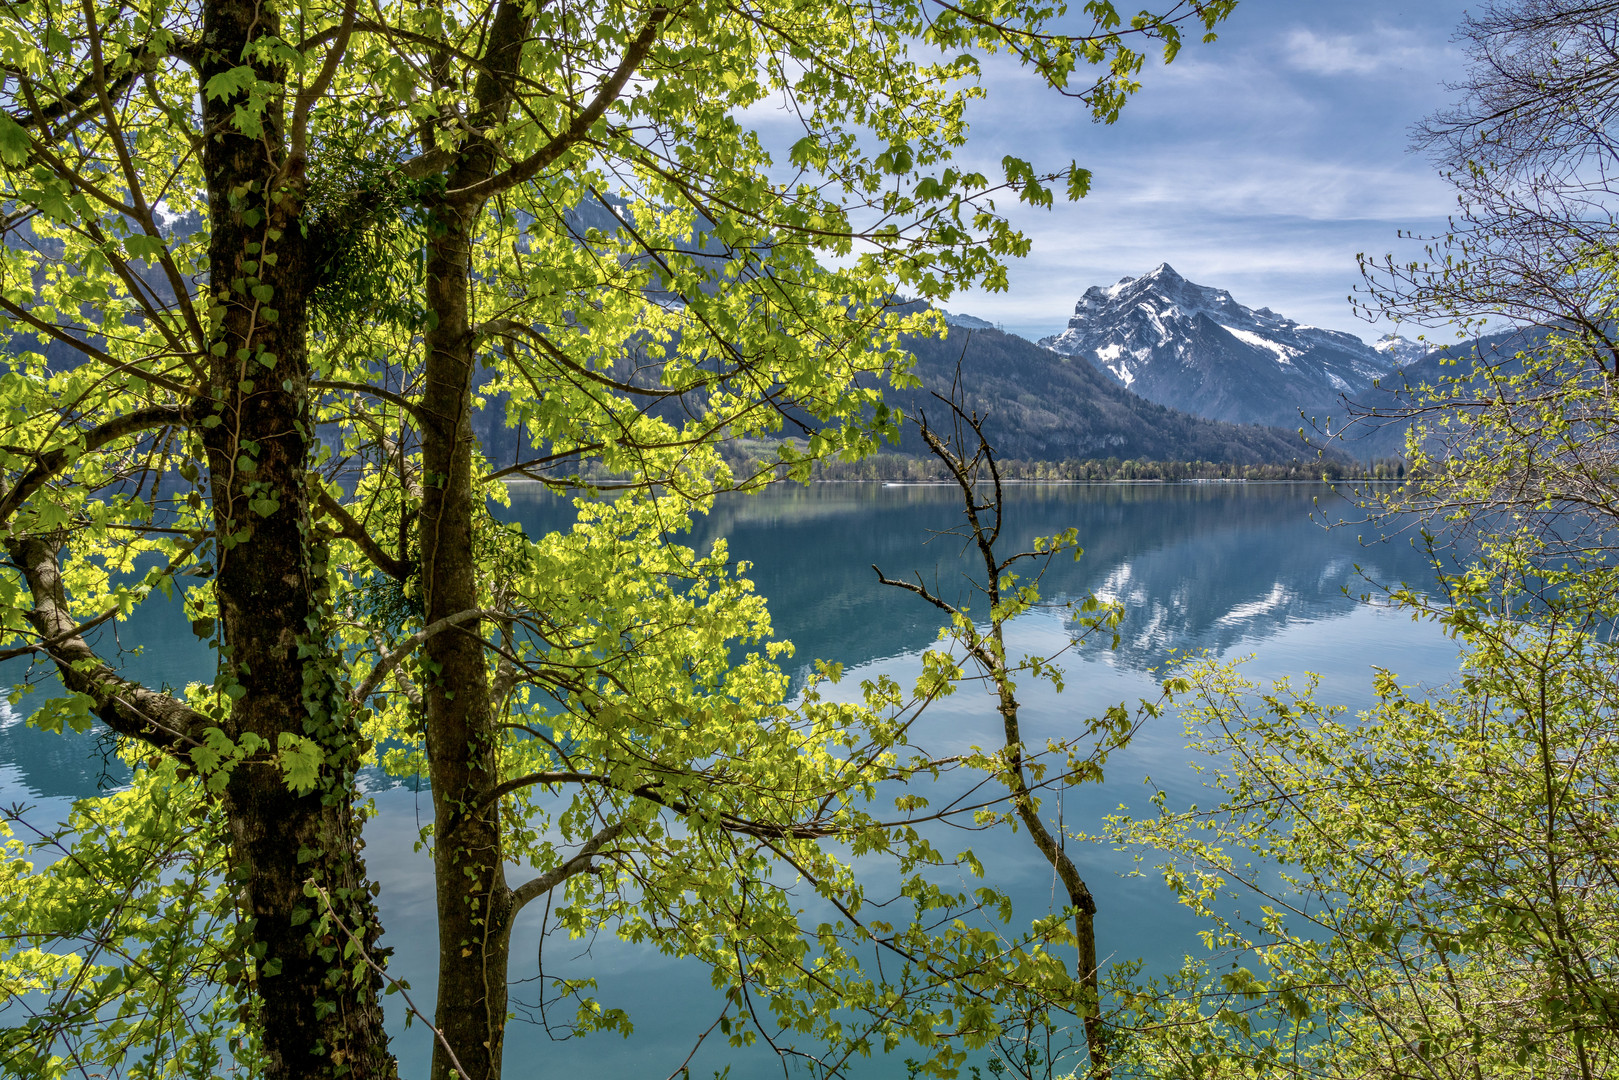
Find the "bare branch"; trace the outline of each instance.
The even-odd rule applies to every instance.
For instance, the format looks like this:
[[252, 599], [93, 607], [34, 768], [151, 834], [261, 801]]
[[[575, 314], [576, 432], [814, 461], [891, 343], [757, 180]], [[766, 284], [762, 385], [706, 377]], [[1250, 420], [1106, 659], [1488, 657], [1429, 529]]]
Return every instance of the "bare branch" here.
[[350, 693], [350, 702], [357, 704], [369, 696], [387, 675], [425, 641], [443, 631], [470, 621], [498, 617], [502, 612], [490, 609], [479, 608], [462, 611], [438, 620], [407, 638], [393, 650], [381, 658], [361, 685]]
[[377, 398], [399, 407], [415, 419], [420, 421], [417, 404], [398, 393], [371, 384], [339, 380], [311, 380], [310, 386], [315, 389], [326, 390], [342, 390], [360, 393]]

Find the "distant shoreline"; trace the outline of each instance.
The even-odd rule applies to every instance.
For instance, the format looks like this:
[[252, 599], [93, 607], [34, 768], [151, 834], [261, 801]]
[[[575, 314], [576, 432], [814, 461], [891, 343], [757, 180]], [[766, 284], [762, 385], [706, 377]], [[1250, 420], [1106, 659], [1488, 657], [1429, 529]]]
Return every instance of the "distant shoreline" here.
[[[1312, 485], [1350, 483], [1365, 483], [1402, 485], [1407, 481], [1394, 479], [1369, 477], [1342, 477], [1330, 479], [1277, 479], [1223, 478], [1075, 480], [1053, 479], [1001, 479], [1002, 487], [1021, 486], [1160, 486], [1183, 485]], [[956, 487], [955, 482], [950, 480], [906, 481], [875, 480], [813, 479], [810, 484], [879, 484], [885, 487]], [[984, 480], [980, 484], [990, 484], [994, 481]]]
[[[1403, 486], [1406, 480], [1371, 477], [1341, 477], [1330, 479], [1274, 479], [1222, 478], [1075, 480], [1053, 479], [1001, 479], [1002, 487], [1071, 486], [1151, 486], [1284, 485], [1333, 485], [1347, 483]], [[764, 487], [832, 485], [859, 485], [898, 488], [954, 488], [958, 486], [953, 480], [814, 479], [804, 482], [783, 479], [769, 482]], [[507, 486], [544, 485], [544, 481], [515, 476], [502, 479]], [[989, 485], [994, 481], [982, 480], [978, 484]]]

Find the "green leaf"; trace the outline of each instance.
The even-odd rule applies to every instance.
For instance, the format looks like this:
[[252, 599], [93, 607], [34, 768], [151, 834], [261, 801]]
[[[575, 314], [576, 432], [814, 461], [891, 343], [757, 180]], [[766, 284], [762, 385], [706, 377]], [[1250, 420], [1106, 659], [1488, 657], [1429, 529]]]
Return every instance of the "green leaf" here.
[[314, 789], [319, 780], [319, 769], [325, 761], [325, 756], [319, 745], [312, 740], [289, 732], [282, 732], [279, 737], [279, 747], [277, 758], [288, 787], [303, 795]]
[[241, 94], [257, 82], [257, 74], [251, 66], [240, 65], [210, 77], [204, 88], [205, 95], [212, 100], [220, 100]]
[[32, 144], [28, 132], [11, 118], [4, 110], [0, 110], [0, 164], [11, 167], [19, 167], [27, 163]]

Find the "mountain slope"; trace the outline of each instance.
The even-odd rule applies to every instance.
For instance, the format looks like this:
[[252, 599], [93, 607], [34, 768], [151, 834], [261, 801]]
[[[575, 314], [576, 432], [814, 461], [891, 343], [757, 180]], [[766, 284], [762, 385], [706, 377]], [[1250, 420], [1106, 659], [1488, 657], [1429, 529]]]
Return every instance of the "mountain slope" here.
[[1346, 427], [1336, 445], [1346, 453], [1362, 460], [1405, 455], [1405, 436], [1412, 423], [1404, 413], [1463, 376], [1478, 382], [1480, 393], [1487, 393], [1487, 382], [1493, 372], [1507, 377], [1521, 370], [1517, 354], [1541, 347], [1549, 331], [1542, 326], [1503, 331], [1427, 352], [1420, 357], [1380, 378], [1376, 385], [1352, 397], [1355, 420]]
[[1131, 390], [1153, 402], [1219, 420], [1297, 428], [1301, 416], [1341, 414], [1340, 395], [1362, 393], [1389, 368], [1405, 344], [1397, 338], [1375, 349], [1351, 334], [1301, 325], [1266, 308], [1250, 309], [1236, 302], [1229, 292], [1189, 282], [1165, 263], [1141, 278], [1124, 278], [1111, 287], [1092, 286], [1082, 297], [1066, 330], [1039, 343], [1068, 357], [1083, 357]]
[[[915, 373], [924, 384], [918, 390], [887, 390], [885, 399], [912, 417], [922, 412], [941, 423], [947, 410], [931, 393], [949, 394], [959, 366], [961, 387], [967, 408], [987, 417], [984, 431], [997, 455], [1004, 460], [1059, 461], [1113, 458], [1160, 461], [1202, 461], [1232, 465], [1279, 464], [1313, 460], [1316, 455], [1294, 431], [1211, 421], [1149, 402], [1125, 389], [1088, 363], [1064, 358], [1021, 338], [991, 329], [954, 327], [946, 338], [910, 338], [904, 345], [917, 359]], [[505, 426], [504, 399], [496, 395], [472, 419], [485, 453], [492, 461], [511, 462], [531, 455], [518, 433]], [[931, 456], [913, 426], [906, 424], [899, 451], [923, 458]], [[679, 402], [664, 402], [652, 408], [678, 422]], [[794, 409], [788, 413], [797, 422], [813, 428], [815, 419]]]
[[[1110, 457], [1166, 461], [1200, 460], [1236, 464], [1283, 463], [1314, 456], [1294, 433], [1273, 428], [1215, 422], [1158, 405], [1124, 388], [1087, 362], [1068, 360], [1023, 339], [994, 330], [952, 328], [947, 339], [910, 339], [906, 347], [918, 358], [916, 373], [924, 383], [923, 391], [890, 392], [888, 399], [911, 415], [921, 408], [937, 420], [945, 409], [927, 391], [948, 394], [960, 362], [961, 385], [968, 408], [987, 415], [986, 433], [999, 457], [1054, 461]], [[926, 449], [912, 429], [907, 429], [901, 450], [925, 455]]]

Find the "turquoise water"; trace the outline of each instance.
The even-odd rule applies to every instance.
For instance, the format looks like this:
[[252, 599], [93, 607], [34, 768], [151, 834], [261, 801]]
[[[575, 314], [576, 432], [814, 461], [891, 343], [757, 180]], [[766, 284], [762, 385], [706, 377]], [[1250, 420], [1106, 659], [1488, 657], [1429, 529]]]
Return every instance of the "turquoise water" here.
[[[1404, 538], [1362, 544], [1355, 526], [1321, 527], [1353, 512], [1327, 489], [1313, 485], [1112, 485], [1019, 487], [1008, 490], [1006, 550], [1075, 526], [1087, 553], [1078, 563], [1061, 559], [1050, 568], [1041, 592], [1053, 601], [1095, 593], [1126, 604], [1118, 650], [1085, 647], [1068, 658], [1065, 692], [1038, 683], [1019, 690], [1029, 742], [1062, 735], [1112, 704], [1156, 695], [1154, 674], [1175, 651], [1251, 658], [1248, 672], [1259, 679], [1313, 670], [1323, 678], [1321, 697], [1354, 708], [1369, 703], [1373, 667], [1389, 667], [1407, 683], [1438, 684], [1455, 674], [1456, 648], [1435, 627], [1357, 599], [1378, 585], [1431, 581], [1428, 564]], [[725, 499], [685, 542], [700, 547], [721, 535], [770, 605], [777, 633], [797, 646], [787, 669], [801, 675], [816, 658], [842, 661], [854, 682], [880, 672], [907, 682], [938, 630], [933, 610], [917, 598], [877, 585], [871, 563], [893, 578], [919, 573], [946, 592], [962, 589], [961, 540], [941, 535], [959, 520], [959, 498], [952, 488], [843, 484], [774, 490], [760, 497]], [[603, 1004], [630, 1010], [636, 1034], [557, 1042], [539, 1025], [519, 1021], [508, 1033], [508, 1076], [551, 1073], [662, 1078], [676, 1071], [720, 1009], [704, 970], [601, 936], [587, 943], [544, 938], [545, 975], [595, 975]], [[390, 786], [374, 793], [377, 814], [367, 827], [369, 869], [378, 880], [393, 972], [410, 980], [418, 1006], [432, 1009], [434, 900], [427, 856], [412, 849], [432, 807], [425, 792]], [[1128, 878], [1129, 857], [1096, 847], [1080, 861], [1099, 903], [1098, 933], [1103, 955], [1169, 965], [1195, 946], [1195, 929], [1149, 876]], [[69, 800], [116, 781], [94, 736], [51, 737], [20, 723], [19, 709], [0, 715], [0, 804], [27, 803], [43, 816], [61, 814]], [[1061, 810], [1068, 827], [1082, 829], [1124, 804], [1147, 809], [1146, 777], [1180, 802], [1200, 797], [1176, 718], [1169, 716], [1143, 729], [1130, 749], [1111, 760], [1106, 785], [1069, 791]], [[152, 609], [123, 624], [102, 646], [141, 650], [127, 659], [131, 672], [161, 685], [211, 677], [211, 662], [175, 609]], [[1013, 892], [1021, 918], [1047, 908], [1054, 893], [1050, 871], [1021, 834], [976, 845], [993, 881]], [[970, 688], [936, 705], [920, 728], [923, 744], [937, 753], [997, 741], [999, 721], [987, 696]], [[692, 1076], [705, 1077], [730, 1064], [733, 1078], [782, 1074], [768, 1050], [731, 1051], [714, 1034], [690, 1061]], [[528, 910], [513, 943], [514, 1004], [536, 998], [542, 910]], [[1053, 654], [1070, 640], [1063, 611], [1026, 615], [1009, 631], [1014, 650]], [[571, 505], [531, 488], [516, 488], [510, 513], [532, 532], [564, 524]], [[424, 1074], [429, 1045], [420, 1025], [406, 1032], [396, 1010], [397, 1048], [407, 1075]], [[896, 1062], [872, 1062], [862, 1075], [903, 1077]], [[3, 673], [13, 682], [24, 674], [15, 661]]]

